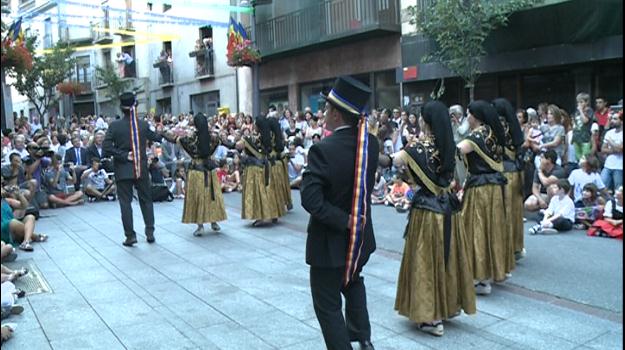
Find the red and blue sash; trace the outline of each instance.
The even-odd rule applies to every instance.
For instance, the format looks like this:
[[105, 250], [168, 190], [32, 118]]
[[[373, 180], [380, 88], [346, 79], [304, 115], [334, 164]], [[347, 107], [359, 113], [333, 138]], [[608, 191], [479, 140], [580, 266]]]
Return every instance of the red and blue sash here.
[[140, 141], [139, 124], [138, 119], [136, 115], [136, 110], [134, 106], [130, 110], [130, 133], [131, 143], [133, 158], [133, 166], [134, 178], [137, 179], [141, 176], [141, 164]]
[[348, 248], [346, 260], [346, 266], [343, 281], [345, 287], [349, 284], [358, 269], [358, 263], [363, 246], [364, 230], [365, 223], [363, 218], [366, 218], [367, 212], [366, 200], [367, 196], [367, 178], [368, 150], [368, 123], [365, 117], [361, 117], [359, 122], [357, 140], [354, 182], [351, 212], [351, 218], [349, 224], [349, 233]]

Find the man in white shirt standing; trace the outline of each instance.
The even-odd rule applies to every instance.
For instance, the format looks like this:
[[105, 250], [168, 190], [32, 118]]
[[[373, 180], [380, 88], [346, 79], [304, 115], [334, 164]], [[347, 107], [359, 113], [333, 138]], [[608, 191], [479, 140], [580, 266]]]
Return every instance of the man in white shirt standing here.
[[606, 132], [601, 151], [607, 155], [601, 175], [603, 181], [607, 188], [613, 191], [623, 185], [623, 147], [622, 112], [620, 113], [615, 113], [610, 116], [610, 125], [611, 129]]

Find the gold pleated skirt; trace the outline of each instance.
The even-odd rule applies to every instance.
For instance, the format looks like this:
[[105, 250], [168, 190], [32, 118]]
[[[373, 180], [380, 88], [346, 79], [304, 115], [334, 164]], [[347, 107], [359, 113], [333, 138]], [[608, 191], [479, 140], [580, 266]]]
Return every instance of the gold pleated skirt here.
[[293, 203], [292, 201], [292, 197], [289, 178], [288, 173], [288, 164], [289, 160], [287, 159], [282, 159], [281, 162], [283, 167], [282, 172], [283, 180], [284, 178], [283, 185], [283, 190], [285, 194], [286, 202], [287, 207], [291, 207]]
[[269, 185], [265, 186], [265, 168], [260, 166], [249, 165], [245, 167], [243, 177], [242, 202], [242, 219], [257, 220], [268, 220], [280, 217], [284, 215], [285, 209], [278, 205], [274, 188], [271, 184], [271, 175]]
[[511, 231], [512, 243], [512, 252], [520, 252], [524, 247], [524, 228], [523, 219], [524, 209], [523, 196], [524, 176], [523, 172], [514, 172], [504, 173], [504, 175], [508, 181], [506, 188], [506, 200], [507, 222]]
[[491, 279], [495, 281], [504, 281], [506, 273], [511, 272], [507, 249], [509, 243], [506, 216], [504, 208], [504, 200], [501, 185], [486, 185], [477, 187], [471, 187], [465, 190], [463, 202], [463, 210], [462, 215], [467, 239], [473, 247], [470, 258], [472, 265], [474, 279], [481, 281]]
[[[209, 172], [209, 186], [205, 186], [204, 172], [195, 170], [190, 170], [187, 178], [182, 221], [184, 223], [192, 223], [199, 224], [223, 221], [227, 219], [224, 202], [219, 181], [215, 171]], [[211, 186], [214, 193], [215, 199], [212, 201]]]
[[284, 177], [283, 171], [284, 167], [282, 161], [278, 159], [275, 164], [271, 166], [271, 178], [270, 183], [272, 187], [272, 190], [276, 197], [276, 202], [280, 208], [285, 208], [287, 204], [287, 196], [284, 190], [284, 185], [286, 180]]
[[410, 216], [398, 281], [395, 309], [402, 315], [417, 323], [447, 319], [461, 310], [468, 314], [474, 314], [476, 310], [476, 300], [469, 255], [471, 247], [465, 236], [461, 215], [457, 214], [452, 217], [452, 233], [450, 245], [449, 259], [446, 267], [444, 256], [444, 215], [420, 209], [412, 209]]

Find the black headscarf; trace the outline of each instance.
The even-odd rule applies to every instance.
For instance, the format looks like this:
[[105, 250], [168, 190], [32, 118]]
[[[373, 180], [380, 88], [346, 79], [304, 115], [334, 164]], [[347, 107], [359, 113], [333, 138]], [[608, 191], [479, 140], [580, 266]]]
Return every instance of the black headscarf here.
[[284, 138], [280, 124], [277, 118], [267, 118], [271, 131], [274, 137], [274, 150], [279, 154], [283, 152], [285, 147], [284, 142]]
[[494, 106], [487, 102], [482, 100], [478, 100], [471, 103], [468, 107], [469, 112], [477, 119], [483, 122], [490, 127], [494, 134], [496, 138], [497, 143], [505, 148], [506, 140], [505, 131], [499, 120], [497, 112]]
[[207, 158], [211, 156], [210, 152], [211, 140], [207, 119], [205, 115], [201, 113], [199, 113], [194, 116], [193, 122], [196, 129], [197, 142], [198, 156], [201, 158]]
[[518, 148], [523, 144], [525, 138], [519, 122], [516, 116], [513, 108], [511, 104], [507, 99], [503, 98], [497, 98], [492, 102], [499, 116], [504, 117], [508, 124], [509, 129], [512, 140], [512, 145]]
[[255, 118], [255, 124], [258, 129], [260, 136], [261, 145], [264, 153], [267, 155], [271, 154], [272, 148], [271, 129], [269, 120], [263, 115], [260, 115]]
[[455, 143], [453, 137], [451, 122], [449, 116], [448, 108], [441, 101], [431, 101], [425, 104], [422, 115], [423, 119], [430, 127], [435, 139], [435, 144], [439, 152], [441, 167], [441, 177], [446, 179], [453, 176], [455, 165]]

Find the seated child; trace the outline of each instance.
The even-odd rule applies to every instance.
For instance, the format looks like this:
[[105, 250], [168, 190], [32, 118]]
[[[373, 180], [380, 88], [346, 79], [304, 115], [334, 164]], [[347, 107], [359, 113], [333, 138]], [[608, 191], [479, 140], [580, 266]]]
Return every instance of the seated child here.
[[406, 211], [410, 206], [410, 201], [407, 196], [407, 195], [410, 190], [410, 186], [404, 182], [401, 178], [396, 178], [387, 195], [385, 198], [385, 205], [393, 206], [400, 211]]
[[387, 183], [385, 179], [381, 174], [379, 169], [375, 174], [375, 182], [373, 190], [371, 196], [371, 204], [383, 204], [388, 191]]
[[185, 184], [186, 174], [184, 166], [181, 163], [176, 169], [174, 176], [174, 181], [171, 186], [170, 191], [174, 196], [174, 198], [184, 198], [185, 194]]
[[237, 188], [237, 184], [230, 181], [231, 177], [230, 176], [230, 168], [228, 164], [226, 159], [222, 159], [218, 162], [220, 167], [216, 170], [217, 177], [220, 182], [222, 191], [227, 193], [231, 192]]
[[590, 236], [599, 236], [623, 239], [623, 187], [621, 186], [616, 190], [614, 198], [606, 203], [603, 215], [603, 219], [596, 220], [589, 229], [587, 233]]
[[591, 226], [594, 221], [600, 216], [604, 203], [603, 199], [598, 196], [598, 189], [596, 185], [592, 183], [584, 185], [582, 192], [582, 198], [575, 202], [575, 223], [574, 228], [584, 230]]
[[115, 198], [115, 186], [112, 180], [108, 176], [105, 170], [100, 168], [100, 159], [94, 157], [92, 160], [92, 167], [83, 172], [82, 177], [82, 181], [85, 186], [85, 193], [91, 198], [97, 200], [106, 199], [106, 200]]
[[530, 228], [529, 233], [533, 235], [540, 233], [557, 233], [563, 231], [568, 231], [572, 229], [573, 222], [575, 221], [575, 207], [573, 201], [568, 195], [571, 187], [567, 179], [560, 179], [556, 185], [556, 193], [551, 199], [548, 207], [545, 211], [544, 216], [540, 223]]

